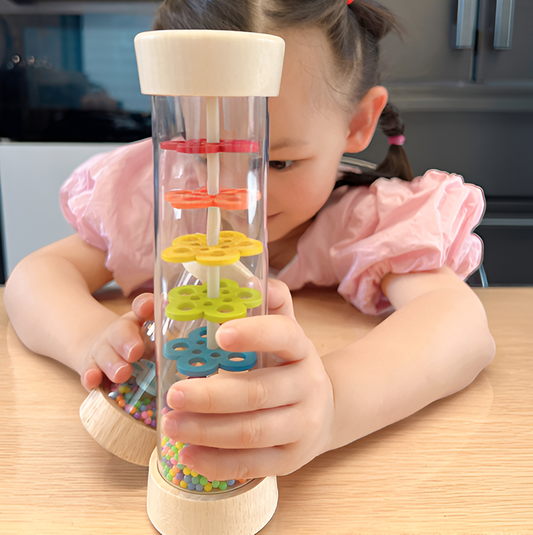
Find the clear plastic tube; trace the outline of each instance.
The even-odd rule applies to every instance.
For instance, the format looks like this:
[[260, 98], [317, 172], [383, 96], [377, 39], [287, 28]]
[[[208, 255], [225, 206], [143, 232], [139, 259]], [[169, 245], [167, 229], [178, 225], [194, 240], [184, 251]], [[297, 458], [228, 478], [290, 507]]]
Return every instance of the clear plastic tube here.
[[233, 489], [245, 484], [245, 480], [211, 481], [180, 463], [179, 454], [184, 445], [164, 435], [160, 423], [163, 416], [172, 410], [166, 403], [167, 392], [174, 382], [221, 373], [244, 373], [261, 365], [263, 355], [254, 353], [229, 353], [217, 347], [215, 335], [220, 324], [233, 319], [264, 314], [266, 310], [266, 288], [267, 266], [265, 205], [268, 137], [267, 97], [174, 97], [154, 96], [152, 101], [154, 150], [156, 251], [154, 283], [155, 305], [155, 327], [158, 399], [158, 465], [161, 475], [176, 487], [196, 493], [214, 493]]

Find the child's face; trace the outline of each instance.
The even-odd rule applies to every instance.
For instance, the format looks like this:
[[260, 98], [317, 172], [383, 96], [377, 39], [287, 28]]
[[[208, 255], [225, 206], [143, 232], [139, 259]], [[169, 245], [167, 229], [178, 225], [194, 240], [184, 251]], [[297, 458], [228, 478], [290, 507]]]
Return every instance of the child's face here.
[[308, 31], [292, 32], [290, 37], [284, 36], [287, 44], [280, 95], [269, 100], [270, 126], [270, 142], [268, 186], [268, 220], [269, 242], [280, 239], [313, 217], [324, 204], [332, 192], [336, 180], [338, 164], [346, 148], [350, 119], [331, 95], [332, 88], [327, 85], [324, 75], [327, 70], [324, 65], [331, 61], [325, 40], [319, 33]]

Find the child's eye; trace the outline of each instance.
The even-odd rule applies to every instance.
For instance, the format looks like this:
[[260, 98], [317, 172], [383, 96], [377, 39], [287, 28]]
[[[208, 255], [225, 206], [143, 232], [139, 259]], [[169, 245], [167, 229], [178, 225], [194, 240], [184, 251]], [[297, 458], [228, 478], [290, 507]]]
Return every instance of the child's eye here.
[[290, 160], [284, 161], [280, 161], [273, 160], [269, 161], [269, 166], [271, 169], [280, 170], [284, 170], [290, 167], [293, 163], [294, 162]]

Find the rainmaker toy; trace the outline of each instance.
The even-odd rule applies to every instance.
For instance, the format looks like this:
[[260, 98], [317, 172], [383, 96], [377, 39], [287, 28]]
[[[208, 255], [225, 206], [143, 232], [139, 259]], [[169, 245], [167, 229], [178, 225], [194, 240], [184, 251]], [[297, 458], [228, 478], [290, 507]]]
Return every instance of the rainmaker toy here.
[[[142, 33], [135, 38], [135, 43], [142, 93], [151, 95], [154, 155], [155, 255], [154, 293], [155, 297], [155, 334], [158, 395], [157, 422], [172, 410], [166, 403], [168, 390], [174, 383], [217, 374], [244, 373], [262, 365], [263, 355], [253, 352], [240, 353], [224, 351], [216, 343], [216, 330], [227, 321], [266, 313], [266, 282], [268, 270], [266, 247], [266, 174], [268, 163], [268, 127], [267, 96], [277, 96], [280, 84], [284, 47], [283, 39], [270, 35], [225, 31], [175, 30]], [[180, 452], [186, 445], [165, 435], [159, 425], [156, 447], [150, 460], [148, 490], [148, 513], [153, 524], [163, 535], [256, 533], [271, 519], [277, 504], [276, 478], [216, 481], [194, 472], [180, 461]]]

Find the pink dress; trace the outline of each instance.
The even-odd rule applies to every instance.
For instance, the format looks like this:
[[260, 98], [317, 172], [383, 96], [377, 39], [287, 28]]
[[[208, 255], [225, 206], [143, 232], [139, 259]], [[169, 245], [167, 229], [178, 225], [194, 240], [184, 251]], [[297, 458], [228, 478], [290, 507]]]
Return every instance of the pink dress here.
[[[410, 182], [394, 179], [379, 178], [370, 186], [338, 188], [297, 243], [298, 254], [276, 276], [294, 290], [309, 284], [324, 286], [336, 286], [343, 297], [364, 313], [377, 314], [387, 311], [392, 307], [380, 288], [380, 282], [387, 273], [402, 274], [429, 270], [448, 265], [463, 280], [477, 269], [482, 261], [483, 247], [481, 239], [472, 232], [483, 216], [485, 204], [482, 189], [464, 182], [461, 176], [432, 170]], [[144, 140], [92, 158], [77, 168], [61, 189], [60, 200], [65, 217], [86, 242], [107, 252], [106, 265], [126, 295], [153, 279], [153, 250], [154, 244], [152, 146], [151, 140]]]

